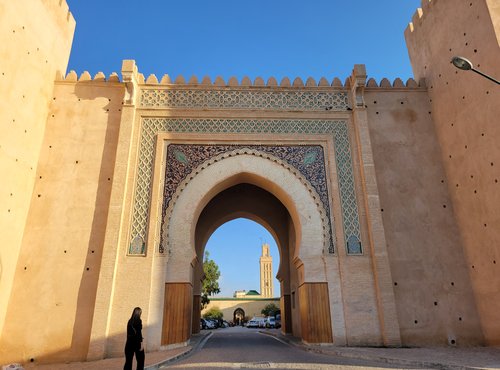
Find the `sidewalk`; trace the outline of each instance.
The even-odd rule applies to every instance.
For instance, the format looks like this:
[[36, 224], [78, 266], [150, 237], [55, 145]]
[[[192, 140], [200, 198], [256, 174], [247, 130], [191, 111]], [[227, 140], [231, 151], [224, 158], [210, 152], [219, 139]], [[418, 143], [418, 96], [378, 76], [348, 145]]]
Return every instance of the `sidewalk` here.
[[[385, 348], [363, 347], [344, 347], [309, 345], [304, 345], [299, 339], [285, 335], [278, 331], [268, 330], [263, 330], [259, 332], [272, 336], [281, 341], [306, 351], [347, 358], [382, 362], [407, 368], [412, 367], [442, 369], [466, 370], [473, 369], [500, 369], [500, 348], [494, 347], [460, 348], [452, 347], [430, 348]], [[213, 332], [192, 335], [190, 346], [164, 351], [146, 353], [146, 370], [152, 370], [187, 355], [204, 343]], [[35, 364], [26, 364], [23, 369], [46, 370], [119, 370], [123, 369], [124, 358], [113, 358], [90, 362], [78, 362], [63, 364], [49, 364], [45, 365]]]
[[279, 340], [307, 351], [348, 358], [382, 362], [394, 365], [400, 365], [406, 367], [414, 366], [424, 368], [451, 369], [469, 370], [470, 369], [500, 369], [500, 348], [496, 347], [480, 347], [466, 348], [450, 347], [428, 348], [386, 348], [364, 347], [343, 347], [311, 345], [304, 345], [299, 339], [289, 336], [284, 335], [280, 332], [274, 332], [267, 330], [262, 330], [261, 333], [273, 336]]
[[[198, 348], [199, 345], [204, 343], [212, 333], [210, 332], [193, 335], [188, 346], [170, 350], [146, 353], [145, 366], [145, 370], [151, 370], [158, 369], [159, 367], [177, 359], [185, 356], [194, 350]], [[102, 360], [87, 362], [77, 362], [58, 364], [48, 364], [44, 365], [40, 364], [27, 364], [23, 365], [26, 370], [30, 369], [37, 370], [100, 370], [104, 369], [109, 370], [122, 370], [125, 359], [124, 358], [111, 358]]]

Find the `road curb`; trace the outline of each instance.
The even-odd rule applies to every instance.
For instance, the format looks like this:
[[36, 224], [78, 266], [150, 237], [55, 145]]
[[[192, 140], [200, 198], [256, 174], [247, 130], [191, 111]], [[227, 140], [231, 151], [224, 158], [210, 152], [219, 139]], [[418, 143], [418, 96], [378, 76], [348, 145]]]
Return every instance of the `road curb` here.
[[282, 342], [299, 349], [309, 352], [352, 359], [382, 362], [393, 365], [399, 365], [408, 367], [413, 366], [437, 369], [450, 370], [473, 370], [484, 369], [479, 367], [473, 367], [449, 364], [431, 361], [401, 359], [388, 356], [373, 355], [365, 353], [356, 353], [333, 349], [331, 347], [327, 350], [320, 347], [315, 347], [307, 345], [301, 342], [293, 341], [282, 335], [264, 331], [259, 331], [259, 333], [270, 336]]
[[192, 353], [203, 347], [203, 346], [213, 333], [208, 331], [202, 338], [199, 339], [195, 345], [188, 348], [183, 352], [152, 365], [147, 366], [143, 369], [148, 370], [156, 370], [168, 364], [176, 361], [182, 359], [180, 358], [186, 357]]

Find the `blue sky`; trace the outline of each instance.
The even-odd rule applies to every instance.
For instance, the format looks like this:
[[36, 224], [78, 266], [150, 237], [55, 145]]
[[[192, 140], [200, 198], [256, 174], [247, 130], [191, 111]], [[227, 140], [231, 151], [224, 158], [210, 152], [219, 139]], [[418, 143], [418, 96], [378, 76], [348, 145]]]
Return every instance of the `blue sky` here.
[[[122, 59], [136, 59], [140, 72], [147, 76], [153, 72], [159, 79], [165, 73], [174, 78], [181, 74], [187, 79], [194, 75], [200, 79], [207, 74], [212, 80], [221, 75], [226, 82], [233, 75], [240, 81], [245, 76], [277, 79], [301, 77], [304, 81], [310, 76], [318, 80], [325, 76], [329, 81], [338, 76], [343, 82], [350, 74], [354, 64], [366, 64], [368, 76], [379, 81], [386, 76], [391, 81], [398, 77], [404, 80], [413, 76], [404, 40], [404, 31], [421, 0], [211, 0], [66, 0], [77, 22], [73, 47], [68, 70], [74, 69], [79, 75], [86, 69], [93, 75], [100, 71], [108, 75], [114, 71], [120, 73]], [[239, 219], [221, 226], [212, 236], [207, 245], [213, 259], [220, 265], [222, 295], [231, 296], [235, 290], [259, 289], [259, 259], [262, 240], [270, 244], [276, 274], [279, 262], [276, 245], [272, 237], [265, 229], [251, 221]], [[279, 285], [275, 280], [275, 295], [279, 295]]]
[[[273, 258], [273, 274], [276, 275], [279, 267], [279, 252], [275, 241], [269, 232], [260, 225], [250, 220], [241, 218], [229, 222], [218, 228], [212, 235], [207, 244], [206, 249], [210, 254], [210, 258], [214, 260], [219, 266], [221, 271], [221, 277], [219, 281], [221, 292], [218, 296], [233, 296], [234, 291], [239, 290], [249, 290], [253, 289], [260, 292], [260, 270], [259, 259], [261, 255], [261, 243], [268, 243], [270, 246], [270, 254]], [[274, 295], [279, 297], [279, 282], [274, 278]]]
[[160, 77], [166, 73], [175, 78], [181, 73], [186, 79], [195, 74], [199, 80], [207, 74], [213, 80], [219, 75], [226, 80], [235, 75], [239, 80], [247, 74], [252, 79], [260, 75], [265, 80], [273, 76], [279, 81], [283, 77], [307, 79], [310, 75], [317, 80], [324, 75], [329, 81], [338, 76], [343, 82], [350, 74], [354, 64], [367, 64], [368, 75], [379, 80], [384, 77], [406, 79], [412, 75], [404, 40], [403, 32], [421, 1], [417, 0], [216, 0], [202, 0], [66, 0], [77, 22], [73, 49], [69, 67], [80, 73], [87, 69], [92, 75], [102, 70], [106, 75], [113, 71], [120, 72], [122, 59], [135, 59], [141, 72], [146, 75], [153, 73]]

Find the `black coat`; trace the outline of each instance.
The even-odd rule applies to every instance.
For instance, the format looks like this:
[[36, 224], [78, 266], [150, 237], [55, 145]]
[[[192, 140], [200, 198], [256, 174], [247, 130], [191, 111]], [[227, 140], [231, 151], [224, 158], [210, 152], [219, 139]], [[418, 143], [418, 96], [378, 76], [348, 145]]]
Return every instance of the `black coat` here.
[[140, 349], [142, 340], [143, 340], [142, 333], [142, 320], [135, 320], [129, 319], [127, 326], [127, 336], [126, 347], [136, 350]]

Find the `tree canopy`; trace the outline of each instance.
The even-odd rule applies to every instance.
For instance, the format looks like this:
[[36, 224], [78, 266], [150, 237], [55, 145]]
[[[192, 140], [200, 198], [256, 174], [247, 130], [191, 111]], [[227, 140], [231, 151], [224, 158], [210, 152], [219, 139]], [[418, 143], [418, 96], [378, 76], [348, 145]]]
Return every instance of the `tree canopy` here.
[[206, 319], [214, 319], [219, 320], [223, 318], [223, 313], [220, 309], [219, 307], [213, 307], [211, 308], [202, 316]]
[[279, 306], [278, 308], [274, 303], [269, 303], [261, 310], [261, 314], [262, 314], [266, 316], [275, 316], [280, 310]]
[[208, 297], [215, 294], [219, 293], [220, 289], [218, 280], [220, 276], [219, 266], [214, 261], [209, 258], [209, 252], [205, 251], [204, 259], [203, 263], [204, 279], [202, 283], [201, 302], [201, 308], [203, 309], [210, 301]]

